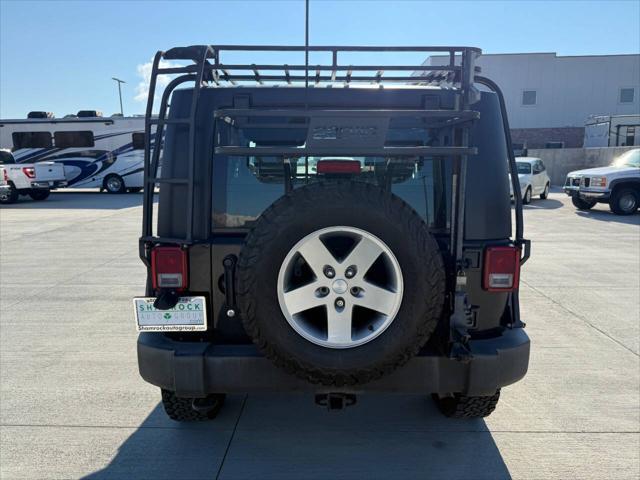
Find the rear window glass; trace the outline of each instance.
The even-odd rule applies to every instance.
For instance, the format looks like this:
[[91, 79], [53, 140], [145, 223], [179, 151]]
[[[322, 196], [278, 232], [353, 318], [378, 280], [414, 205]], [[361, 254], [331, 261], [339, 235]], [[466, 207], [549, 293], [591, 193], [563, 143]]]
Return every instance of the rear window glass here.
[[531, 164], [523, 162], [516, 162], [518, 174], [531, 174]]
[[50, 132], [13, 132], [12, 134], [13, 146], [14, 150], [26, 148], [52, 148], [52, 138]]
[[71, 148], [94, 147], [94, 139], [93, 132], [89, 131], [69, 131], [67, 132], [55, 132], [54, 134], [55, 144], [56, 148]]
[[359, 173], [351, 174], [353, 179], [378, 185], [391, 191], [413, 207], [432, 229], [447, 229], [451, 164], [439, 158], [409, 157], [396, 158], [386, 157], [352, 157], [348, 158], [304, 157], [294, 159], [279, 157], [229, 157], [217, 156], [214, 160], [214, 177], [213, 222], [214, 228], [248, 228], [261, 213], [288, 190], [333, 177], [346, 175], [342, 173], [334, 174], [325, 171], [325, 166], [330, 163], [343, 162], [359, 165]]

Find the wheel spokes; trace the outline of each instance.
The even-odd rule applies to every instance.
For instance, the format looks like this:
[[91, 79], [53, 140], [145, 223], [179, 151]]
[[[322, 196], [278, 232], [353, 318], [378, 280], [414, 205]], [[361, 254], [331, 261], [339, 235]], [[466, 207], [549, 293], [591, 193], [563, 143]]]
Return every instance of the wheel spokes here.
[[352, 339], [352, 306], [348, 304], [340, 311], [333, 306], [335, 305], [327, 305], [327, 327], [328, 341], [333, 343], [346, 345], [350, 343]]
[[312, 282], [312, 283], [295, 289], [285, 293], [283, 295], [285, 303], [290, 313], [293, 315], [319, 306], [325, 304], [326, 300], [315, 293], [320, 286], [318, 282]]
[[353, 265], [357, 266], [359, 276], [363, 277], [383, 252], [383, 249], [375, 242], [365, 237], [362, 237], [342, 263], [343, 265], [348, 266]]
[[392, 314], [396, 307], [398, 294], [374, 285], [365, 281], [361, 294], [353, 299], [355, 304], [388, 316]]
[[319, 237], [316, 237], [308, 240], [299, 247], [298, 252], [304, 259], [316, 276], [319, 277], [322, 275], [323, 267], [326, 265], [330, 265], [335, 262], [335, 258], [322, 242]]

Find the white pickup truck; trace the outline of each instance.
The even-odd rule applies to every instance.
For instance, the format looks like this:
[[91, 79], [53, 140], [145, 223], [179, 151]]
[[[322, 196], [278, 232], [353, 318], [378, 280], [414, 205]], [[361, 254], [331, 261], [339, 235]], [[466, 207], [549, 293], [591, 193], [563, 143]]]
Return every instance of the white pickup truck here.
[[0, 204], [10, 204], [15, 202], [20, 195], [27, 195], [37, 201], [46, 199], [52, 189], [66, 186], [67, 182], [64, 172], [64, 166], [58, 163], [50, 162], [40, 162], [32, 164], [16, 164], [11, 151], [0, 149]]
[[570, 196], [575, 207], [581, 210], [589, 210], [598, 203], [608, 203], [612, 212], [621, 215], [629, 215], [635, 213], [640, 207], [640, 149], [632, 149], [619, 156], [610, 166], [574, 171], [568, 173], [563, 190]]

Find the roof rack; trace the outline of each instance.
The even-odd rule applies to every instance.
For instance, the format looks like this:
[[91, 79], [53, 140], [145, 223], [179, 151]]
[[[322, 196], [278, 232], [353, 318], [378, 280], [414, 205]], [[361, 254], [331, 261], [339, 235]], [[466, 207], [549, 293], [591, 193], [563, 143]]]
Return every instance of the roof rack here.
[[[161, 53], [164, 60], [192, 61], [191, 65], [162, 67], [158, 69], [158, 74], [186, 74], [199, 72], [199, 62], [205, 61], [205, 73], [204, 80], [219, 85], [224, 84], [235, 85], [239, 82], [254, 82], [260, 85], [270, 82], [283, 82], [289, 85], [304, 82], [305, 86], [312, 84], [343, 82], [346, 86], [353, 83], [368, 83], [380, 85], [387, 83], [411, 83], [423, 85], [439, 86], [443, 84], [459, 85], [463, 88], [472, 84], [472, 77], [475, 72], [475, 59], [482, 53], [479, 48], [460, 46], [435, 46], [413, 47], [391, 46], [269, 46], [210, 45], [202, 46], [177, 47]], [[348, 53], [447, 53], [449, 57], [449, 64], [441, 66], [398, 64], [376, 65], [360, 65], [339, 63], [339, 55]], [[222, 63], [222, 54], [231, 52], [310, 52], [331, 54], [331, 62], [313, 65], [303, 64], [250, 64]], [[460, 64], [456, 65], [456, 56], [463, 58]], [[385, 76], [385, 72], [395, 72], [390, 76]], [[423, 74], [416, 78], [416, 73]]]
[[[236, 85], [240, 82], [254, 82], [259, 85], [271, 82], [283, 82], [288, 85], [303, 84], [307, 89], [323, 82], [343, 82], [345, 86], [357, 83], [382, 84], [399, 82], [417, 87], [445, 85], [456, 92], [457, 98], [455, 109], [427, 110], [345, 110], [320, 110], [316, 109], [292, 110], [225, 109], [216, 111], [216, 117], [234, 120], [244, 117], [283, 115], [305, 117], [310, 120], [324, 115], [342, 119], [356, 114], [366, 118], [379, 117], [388, 121], [395, 117], [411, 115], [424, 121], [437, 121], [440, 128], [457, 127], [461, 129], [460, 141], [455, 145], [443, 147], [379, 147], [367, 150], [367, 155], [393, 156], [439, 155], [456, 157], [465, 163], [467, 155], [476, 154], [475, 149], [469, 146], [468, 126], [479, 116], [469, 108], [480, 96], [473, 85], [475, 62], [482, 51], [478, 48], [459, 46], [322, 46], [201, 45], [174, 48], [158, 52], [154, 57], [147, 104], [145, 128], [145, 195], [143, 215], [143, 241], [155, 241], [152, 225], [153, 190], [156, 184], [182, 184], [187, 186], [188, 207], [185, 245], [193, 242], [193, 209], [195, 162], [195, 122], [200, 94], [204, 86]], [[152, 149], [151, 132], [152, 126], [156, 127], [155, 138], [162, 138], [166, 124], [179, 124], [189, 126], [188, 178], [157, 178], [160, 153], [159, 142]], [[446, 53], [449, 57], [449, 64], [442, 66], [396, 64], [374, 65], [357, 65], [340, 63], [339, 55], [352, 53]], [[304, 52], [307, 60], [309, 52], [319, 52], [331, 55], [331, 62], [312, 66], [306, 64], [255, 64], [223, 63], [222, 55], [231, 52]], [[237, 145], [216, 145], [214, 153], [230, 155], [345, 155], [355, 153], [345, 145], [324, 146], [317, 144], [303, 148], [280, 147], [252, 149]], [[176, 87], [192, 81], [194, 86], [189, 118], [166, 119], [170, 96]], [[157, 81], [159, 75], [175, 77], [165, 86], [157, 118], [152, 117]], [[163, 61], [187, 61], [186, 65], [178, 66], [162, 64]], [[391, 76], [384, 76], [385, 71], [395, 73]], [[415, 72], [421, 72], [423, 76], [415, 76]], [[141, 249], [141, 257], [147, 257]]]

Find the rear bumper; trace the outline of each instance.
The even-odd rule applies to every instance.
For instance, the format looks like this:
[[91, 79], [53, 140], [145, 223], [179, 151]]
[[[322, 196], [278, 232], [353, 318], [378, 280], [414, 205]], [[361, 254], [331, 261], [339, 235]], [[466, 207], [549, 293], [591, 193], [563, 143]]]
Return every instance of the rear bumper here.
[[36, 189], [43, 189], [50, 188], [48, 189], [62, 188], [68, 186], [68, 182], [65, 180], [59, 180], [55, 181], [37, 181], [31, 182], [31, 188]]
[[254, 345], [216, 345], [209, 343], [191, 343], [174, 341], [159, 333], [140, 333], [137, 346], [139, 370], [143, 379], [151, 384], [173, 391], [184, 397], [201, 397], [211, 393], [238, 393], [294, 391], [318, 393], [336, 391], [351, 393], [378, 392], [415, 394], [444, 393], [462, 393], [470, 395], [488, 395], [494, 393], [497, 389], [520, 380], [526, 374], [529, 360], [530, 340], [522, 328], [506, 330], [500, 337], [470, 341], [473, 358], [466, 363], [440, 356], [420, 355], [411, 359], [407, 365], [380, 379], [357, 387], [329, 387], [312, 384], [284, 372], [259, 353]]

